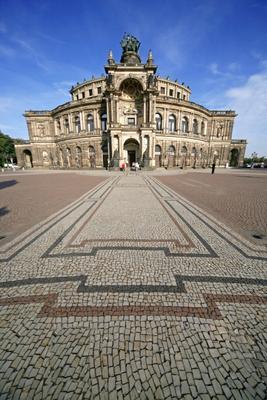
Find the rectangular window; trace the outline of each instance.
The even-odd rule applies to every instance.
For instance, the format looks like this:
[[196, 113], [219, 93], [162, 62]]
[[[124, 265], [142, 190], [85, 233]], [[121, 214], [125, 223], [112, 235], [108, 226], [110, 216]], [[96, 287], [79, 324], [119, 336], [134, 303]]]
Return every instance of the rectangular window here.
[[163, 94], [165, 94], [165, 87], [161, 87], [160, 89], [160, 93]]
[[169, 92], [169, 96], [173, 96], [173, 89], [170, 89]]
[[129, 117], [127, 120], [128, 125], [135, 125], [135, 118], [133, 117]]
[[82, 92], [82, 98], [85, 98], [85, 92]]
[[93, 90], [91, 89], [89, 89], [89, 96], [92, 96], [93, 94]]
[[177, 92], [177, 98], [180, 99], [180, 92]]
[[183, 95], [183, 99], [186, 100], [186, 95]]
[[100, 94], [101, 94], [102, 90], [102, 88], [100, 87], [97, 88], [97, 93]]

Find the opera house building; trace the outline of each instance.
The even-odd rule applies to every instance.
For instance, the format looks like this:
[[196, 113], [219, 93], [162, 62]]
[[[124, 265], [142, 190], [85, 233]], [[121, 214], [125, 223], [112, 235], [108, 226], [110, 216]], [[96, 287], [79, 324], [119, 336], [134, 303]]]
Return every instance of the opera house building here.
[[247, 140], [232, 140], [232, 134], [236, 113], [231, 110], [210, 110], [200, 105], [190, 101], [191, 89], [183, 83], [158, 76], [151, 51], [148, 52], [147, 60], [143, 64], [138, 53], [140, 43], [135, 37], [125, 34], [121, 42], [122, 52], [120, 62], [116, 62], [110, 50], [104, 76], [79, 83], [70, 90], [71, 100], [51, 110], [26, 111], [24, 115], [26, 119], [30, 139], [28, 144], [16, 145], [17, 160], [20, 166], [38, 168], [119, 168], [124, 162], [130, 166], [137, 161], [144, 168], [166, 167], [197, 168], [208, 166], [215, 162], [217, 166], [242, 166]]

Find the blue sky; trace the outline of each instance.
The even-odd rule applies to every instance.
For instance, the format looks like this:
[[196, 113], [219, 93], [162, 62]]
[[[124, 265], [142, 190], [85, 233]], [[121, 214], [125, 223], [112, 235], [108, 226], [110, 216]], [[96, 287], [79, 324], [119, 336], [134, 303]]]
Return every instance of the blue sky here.
[[27, 127], [22, 113], [27, 109], [50, 109], [70, 99], [68, 92], [72, 84], [103, 74], [108, 52], [112, 48], [115, 59], [119, 61], [121, 50], [119, 42], [125, 31], [137, 36], [141, 42], [140, 54], [143, 60], [147, 58], [148, 49], [152, 49], [155, 62], [159, 67], [158, 72], [161, 76], [184, 82], [192, 88], [191, 100], [201, 104], [211, 109], [235, 109], [238, 114], [234, 129], [234, 138], [248, 138], [247, 156], [255, 151], [260, 155], [267, 155], [267, 0], [156, 0], [152, 1], [138, 0], [106, 0], [102, 1], [88, 0], [46, 0], [0, 0], [0, 129], [14, 137], [27, 138]]

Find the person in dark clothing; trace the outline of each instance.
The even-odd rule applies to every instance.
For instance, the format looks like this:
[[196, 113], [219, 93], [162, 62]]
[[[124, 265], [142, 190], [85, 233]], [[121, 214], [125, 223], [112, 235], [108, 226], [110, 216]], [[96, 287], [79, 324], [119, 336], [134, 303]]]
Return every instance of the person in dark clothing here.
[[212, 168], [212, 172], [210, 173], [214, 174], [215, 170], [216, 163], [214, 162], [213, 161]]

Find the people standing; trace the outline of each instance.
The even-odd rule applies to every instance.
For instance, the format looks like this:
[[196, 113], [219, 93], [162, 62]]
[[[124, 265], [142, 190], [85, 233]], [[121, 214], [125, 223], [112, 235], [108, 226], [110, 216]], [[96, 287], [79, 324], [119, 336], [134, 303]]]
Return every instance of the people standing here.
[[216, 164], [217, 163], [213, 162], [212, 167], [212, 172], [210, 173], [214, 174], [215, 170]]

